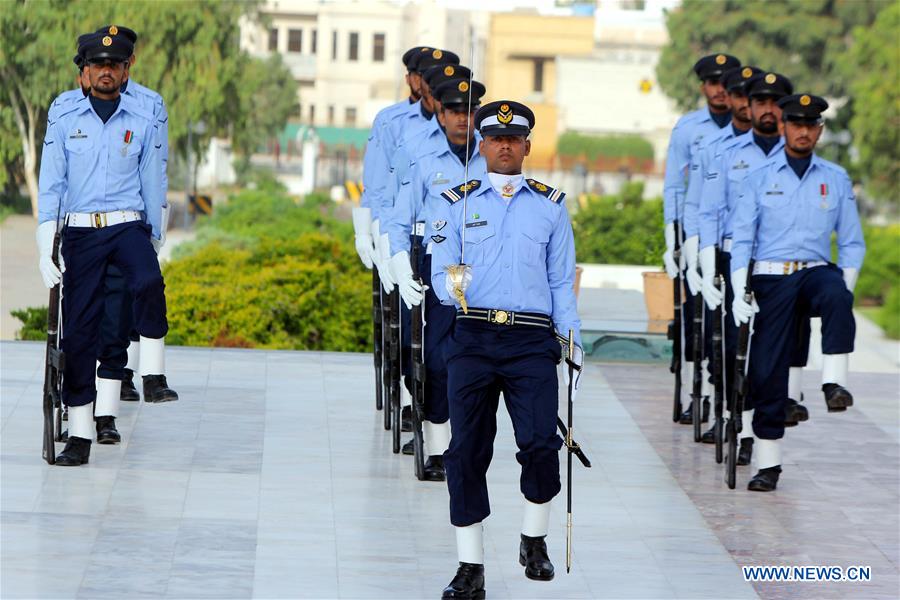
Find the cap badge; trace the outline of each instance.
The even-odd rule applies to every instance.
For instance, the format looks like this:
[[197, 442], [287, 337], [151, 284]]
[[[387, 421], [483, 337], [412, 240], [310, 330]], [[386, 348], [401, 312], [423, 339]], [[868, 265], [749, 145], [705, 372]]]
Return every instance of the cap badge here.
[[118, 29], [115, 25], [111, 25], [108, 30], [109, 35], [117, 35], [118, 33]]
[[438, 59], [442, 58], [443, 54], [441, 50], [435, 50], [431, 53], [434, 59]]
[[453, 66], [449, 65], [445, 67], [443, 72], [445, 76], [449, 76], [448, 77], [453, 75], [455, 71]]
[[465, 81], [461, 81], [458, 85], [458, 90], [463, 93], [468, 91], [469, 89], [469, 84]]
[[803, 106], [807, 106], [811, 104], [811, 99], [809, 95], [804, 95], [799, 99], [799, 103]]
[[720, 54], [716, 56], [715, 61], [718, 65], [723, 65], [727, 62], [727, 58], [724, 54]]
[[777, 78], [775, 74], [771, 73], [770, 73], [766, 75], [765, 79], [765, 83], [769, 84], [773, 84], [775, 83]]
[[102, 45], [107, 47], [112, 45], [112, 38], [109, 36], [104, 36], [102, 39]]
[[752, 76], [753, 72], [751, 68], [747, 67], [745, 67], [742, 71], [741, 73], [742, 77], [746, 79]]
[[512, 120], [513, 116], [512, 110], [508, 104], [502, 104], [499, 108], [497, 116], [498, 122], [505, 125], [509, 124]]

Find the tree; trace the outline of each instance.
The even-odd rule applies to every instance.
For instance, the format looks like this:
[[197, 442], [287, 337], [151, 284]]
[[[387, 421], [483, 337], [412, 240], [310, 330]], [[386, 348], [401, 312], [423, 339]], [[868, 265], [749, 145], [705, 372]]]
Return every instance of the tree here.
[[838, 66], [851, 40], [854, 27], [871, 25], [879, 11], [891, 4], [889, 0], [788, 0], [781, 2], [762, 0], [727, 0], [711, 2], [706, 0], [685, 0], [681, 6], [667, 13], [666, 20], [670, 41], [661, 54], [657, 69], [657, 75], [661, 88], [684, 110], [695, 108], [700, 97], [697, 80], [691, 69], [695, 61], [702, 55], [718, 52], [733, 54], [745, 63], [782, 73], [791, 79], [797, 89], [834, 98], [844, 97], [847, 91], [847, 81]]
[[[73, 87], [76, 70], [72, 63], [77, 35], [111, 23], [126, 25], [137, 31], [139, 36], [135, 52], [137, 59], [131, 70], [131, 78], [161, 93], [167, 104], [170, 154], [186, 157], [189, 123], [204, 122], [204, 132], [193, 136], [193, 153], [202, 154], [212, 136], [227, 136], [233, 125], [240, 130], [247, 116], [248, 103], [241, 101], [241, 89], [252, 66], [249, 57], [239, 47], [239, 20], [243, 15], [253, 17], [258, 0], [193, 0], [186, 2], [83, 0], [18, 0], [4, 3], [0, 16], [0, 157], [7, 166], [13, 161], [19, 164], [13, 171], [21, 172], [36, 211], [38, 150], [44, 133], [47, 108], [57, 94]], [[284, 84], [284, 71], [274, 70], [254, 75], [254, 82], [269, 82], [267, 75]], [[273, 111], [266, 118], [272, 120], [285, 113]], [[11, 140], [17, 141], [20, 150], [12, 150]], [[295, 87], [282, 92], [294, 97]]]
[[849, 91], [853, 99], [854, 110], [850, 126], [853, 133], [853, 142], [859, 153], [858, 170], [866, 184], [869, 196], [888, 201], [896, 211], [900, 189], [900, 44], [897, 39], [900, 28], [900, 4], [894, 4], [880, 12], [872, 27], [859, 27], [854, 30], [854, 42], [846, 60], [845, 70], [849, 80]]

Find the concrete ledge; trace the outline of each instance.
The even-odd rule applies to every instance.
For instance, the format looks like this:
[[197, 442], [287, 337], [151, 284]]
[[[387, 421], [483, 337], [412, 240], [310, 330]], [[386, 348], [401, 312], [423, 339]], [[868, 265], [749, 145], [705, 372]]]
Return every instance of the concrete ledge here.
[[583, 268], [580, 284], [582, 288], [610, 288], [615, 289], [643, 291], [643, 280], [642, 273], [646, 271], [656, 271], [661, 269], [653, 266], [643, 265], [617, 265], [595, 264], [581, 264], [577, 265]]

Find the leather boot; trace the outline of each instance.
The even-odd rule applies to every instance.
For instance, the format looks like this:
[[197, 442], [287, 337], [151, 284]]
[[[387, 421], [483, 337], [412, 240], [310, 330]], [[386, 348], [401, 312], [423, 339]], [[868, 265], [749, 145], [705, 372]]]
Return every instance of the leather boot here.
[[748, 490], [753, 491], [768, 492], [776, 489], [779, 476], [782, 470], [780, 466], [775, 466], [759, 470], [755, 476], [748, 482]]
[[531, 537], [521, 534], [521, 538], [519, 554], [519, 559], [520, 565], [525, 566], [525, 574], [529, 579], [543, 581], [549, 581], [553, 579], [554, 575], [554, 568], [549, 558], [545, 541], [545, 536], [535, 537]]
[[690, 425], [693, 423], [692, 410], [692, 402], [688, 402], [687, 408], [682, 414], [679, 420], [679, 423], [685, 425]]
[[707, 444], [715, 444], [715, 424], [712, 427], [701, 435], [701, 442]]
[[833, 383], [827, 383], [822, 385], [822, 390], [824, 394], [828, 412], [840, 412], [844, 411], [849, 407], [853, 405], [853, 398], [850, 392], [841, 385]]
[[91, 446], [91, 440], [73, 436], [70, 436], [64, 449], [56, 458], [56, 466], [79, 466], [83, 464], [88, 464]]
[[443, 459], [443, 456], [439, 455], [434, 455], [427, 458], [424, 467], [424, 478], [428, 481], [445, 481], [446, 477]]
[[478, 564], [460, 562], [456, 575], [451, 582], [443, 591], [442, 596], [442, 600], [453, 600], [457, 599], [472, 600], [482, 600], [485, 598], [484, 579], [484, 565]]
[[412, 432], [412, 419], [411, 406], [403, 406], [401, 410], [401, 432]]
[[785, 407], [785, 419], [784, 423], [785, 427], [792, 427], [803, 421], [807, 421], [809, 417], [808, 409], [794, 399], [788, 398]]
[[158, 403], [179, 400], [178, 394], [167, 385], [166, 375], [145, 375], [143, 378], [143, 389], [144, 401], [150, 403]]
[[120, 401], [140, 401], [140, 396], [133, 382], [134, 372], [129, 369], [124, 369], [124, 375], [121, 386], [120, 393]]
[[97, 442], [100, 444], [116, 444], [121, 441], [121, 437], [115, 425], [115, 417], [111, 416], [101, 416], [95, 418], [97, 434]]
[[741, 438], [738, 452], [737, 465], [744, 466], [750, 464], [752, 458], [753, 444], [753, 438]]
[[402, 445], [401, 452], [404, 455], [412, 456], [415, 454], [414, 443], [414, 439], [411, 439], [406, 443]]

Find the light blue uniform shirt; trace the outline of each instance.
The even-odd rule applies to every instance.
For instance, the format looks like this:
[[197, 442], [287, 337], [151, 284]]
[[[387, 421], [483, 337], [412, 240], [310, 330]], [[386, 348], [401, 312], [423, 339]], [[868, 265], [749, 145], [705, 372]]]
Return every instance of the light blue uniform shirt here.
[[[436, 214], [447, 201], [441, 194], [453, 183], [465, 180], [465, 166], [451, 150], [444, 136], [443, 149], [433, 152], [414, 161], [407, 172], [393, 206], [385, 220], [385, 225], [391, 244], [391, 254], [410, 249], [411, 224], [421, 221], [425, 222], [424, 239], [423, 243], [429, 245], [443, 236], [435, 230]], [[487, 181], [485, 160], [478, 152], [478, 142], [474, 139], [474, 151], [469, 161], [469, 180], [474, 178]]]
[[386, 107], [378, 112], [373, 122], [363, 159], [363, 191], [359, 206], [370, 208], [373, 221], [379, 218], [380, 207], [382, 203], [378, 195], [384, 188], [383, 179], [389, 177], [389, 168], [386, 153], [383, 144], [391, 144], [389, 140], [384, 139], [390, 135], [388, 127], [389, 121], [397, 115], [407, 110], [412, 105], [407, 99]]
[[731, 219], [744, 180], [749, 172], [782, 152], [784, 147], [783, 139], [780, 139], [767, 156], [755, 141], [752, 130], [742, 135], [725, 139], [716, 147], [707, 149], [701, 154], [707, 154], [699, 210], [700, 249], [713, 245], [721, 244], [723, 240], [734, 237]]
[[[109, 212], [119, 210], [131, 210], [143, 212], [145, 220], [151, 225], [153, 237], [160, 239], [162, 199], [162, 172], [161, 143], [158, 139], [156, 118], [132, 97], [122, 95], [118, 108], [105, 124], [95, 113], [87, 97], [69, 104], [69, 110], [63, 110], [48, 127], [43, 144], [39, 182], [39, 222], [54, 221], [68, 213]], [[130, 142], [126, 143], [126, 133], [131, 131]]]
[[682, 219], [684, 198], [687, 190], [687, 179], [692, 156], [704, 138], [720, 131], [718, 124], [711, 117], [708, 108], [702, 108], [687, 114], [680, 118], [673, 129], [668, 148], [664, 180], [663, 198], [664, 206], [664, 222], [667, 224]]
[[837, 232], [838, 267], [860, 269], [866, 252], [857, 206], [850, 179], [844, 169], [814, 154], [810, 164], [802, 179], [798, 179], [782, 151], [750, 173], [741, 186], [741, 194], [736, 203], [732, 216], [733, 242], [731, 257], [731, 272], [748, 266], [751, 257], [759, 261], [831, 261], [831, 233]]
[[572, 328], [580, 346], [580, 325], [573, 286], [576, 266], [573, 231], [562, 193], [546, 186], [546, 192], [538, 192], [526, 183], [508, 203], [493, 189], [488, 178], [471, 180], [467, 201], [462, 201], [461, 184], [446, 192], [457, 196], [460, 200], [445, 200], [435, 215], [437, 221], [447, 221], [437, 232], [446, 238], [439, 243], [432, 243], [432, 287], [443, 305], [456, 305], [456, 300], [445, 289], [446, 265], [460, 264], [462, 231], [465, 226], [465, 262], [472, 267], [472, 280], [466, 292], [467, 304], [473, 307], [539, 313], [551, 316], [558, 332], [566, 336]]
[[59, 115], [67, 108], [70, 103], [77, 101], [85, 97], [81, 88], [77, 88], [62, 92], [57, 96], [51, 104], [48, 110], [48, 125], [58, 119]]
[[[389, 212], [396, 202], [400, 187], [412, 165], [418, 157], [435, 152], [441, 151], [446, 145], [446, 135], [436, 116], [430, 120], [419, 123], [408, 131], [390, 159], [390, 173], [383, 197], [382, 210]], [[456, 180], [451, 178], [451, 182]]]
[[734, 126], [730, 123], [725, 127], [719, 130], [714, 134], [705, 137], [699, 142], [697, 150], [692, 153], [689, 169], [689, 176], [683, 206], [682, 220], [685, 238], [699, 235], [700, 221], [699, 212], [705, 177], [708, 166], [715, 154], [717, 148], [735, 138]]

